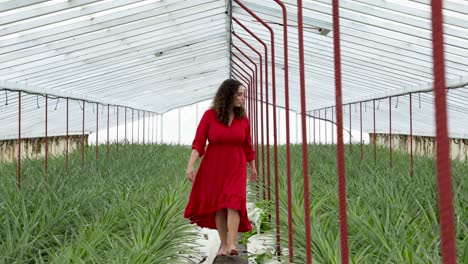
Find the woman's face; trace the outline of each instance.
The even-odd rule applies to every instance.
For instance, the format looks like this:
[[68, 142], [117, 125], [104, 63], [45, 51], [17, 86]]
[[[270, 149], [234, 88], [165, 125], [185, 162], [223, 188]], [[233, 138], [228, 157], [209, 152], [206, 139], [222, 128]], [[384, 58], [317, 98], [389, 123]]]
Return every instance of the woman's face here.
[[234, 107], [240, 107], [244, 105], [245, 101], [245, 88], [243, 86], [239, 86], [237, 91], [234, 95]]

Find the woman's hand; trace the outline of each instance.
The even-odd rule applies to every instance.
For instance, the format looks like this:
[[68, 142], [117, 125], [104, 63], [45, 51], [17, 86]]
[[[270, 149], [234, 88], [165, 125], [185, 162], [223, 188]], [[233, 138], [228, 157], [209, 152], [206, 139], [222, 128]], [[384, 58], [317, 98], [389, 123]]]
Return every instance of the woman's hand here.
[[199, 157], [200, 156], [197, 150], [195, 149], [193, 149], [190, 157], [188, 163], [186, 172], [186, 176], [189, 181], [193, 182], [195, 178], [194, 169], [194, 164], [195, 162]]
[[251, 166], [250, 171], [250, 181], [254, 182], [255, 180], [256, 182], [257, 176], [257, 171], [255, 167], [252, 168]]
[[194, 167], [192, 166], [188, 166], [186, 172], [186, 176], [189, 181], [193, 182], [195, 178], [194, 169]]

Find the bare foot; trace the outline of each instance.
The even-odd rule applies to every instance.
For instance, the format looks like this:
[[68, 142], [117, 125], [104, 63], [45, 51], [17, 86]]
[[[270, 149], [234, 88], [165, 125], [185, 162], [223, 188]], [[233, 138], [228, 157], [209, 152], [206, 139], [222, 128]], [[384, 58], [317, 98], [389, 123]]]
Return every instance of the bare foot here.
[[229, 251], [229, 255], [232, 256], [239, 255], [239, 251], [235, 248], [231, 248]]
[[228, 253], [228, 247], [227, 245], [225, 246], [221, 246], [217, 254], [217, 256], [226, 256]]

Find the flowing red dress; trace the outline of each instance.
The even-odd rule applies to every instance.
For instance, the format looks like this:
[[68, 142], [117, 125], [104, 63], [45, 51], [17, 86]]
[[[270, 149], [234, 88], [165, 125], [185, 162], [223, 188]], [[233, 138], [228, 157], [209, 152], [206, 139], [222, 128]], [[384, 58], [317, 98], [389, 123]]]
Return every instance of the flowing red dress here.
[[[247, 168], [246, 163], [254, 159], [255, 155], [251, 142], [249, 122], [247, 118], [233, 119], [231, 127], [219, 122], [213, 109], [209, 109], [204, 114], [197, 129], [195, 138], [192, 145], [192, 149], [196, 149], [203, 158], [202, 159], [195, 178], [188, 203], [185, 210], [184, 217], [190, 219], [191, 223], [195, 223], [201, 227], [216, 229], [215, 217], [215, 213], [224, 208], [231, 208], [239, 211], [240, 217], [240, 221], [238, 232], [246, 232], [251, 230], [251, 225], [247, 215], [246, 203]], [[208, 138], [209, 144], [205, 152], [205, 145]]]

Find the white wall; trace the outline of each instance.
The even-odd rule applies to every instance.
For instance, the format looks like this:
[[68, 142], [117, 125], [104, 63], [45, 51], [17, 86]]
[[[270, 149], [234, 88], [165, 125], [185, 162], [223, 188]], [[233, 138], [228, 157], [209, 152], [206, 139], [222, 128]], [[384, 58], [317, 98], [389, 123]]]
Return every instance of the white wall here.
[[[143, 136], [143, 114], [140, 114], [140, 121], [138, 126], [137, 113], [134, 111], [133, 135], [132, 132], [131, 111], [127, 113], [127, 137], [129, 142], [142, 143], [145, 135], [145, 143], [161, 143], [191, 145], [198, 123], [204, 112], [211, 106], [211, 100], [203, 102], [169, 111], [163, 114], [161, 119], [161, 115], [154, 116], [145, 119], [145, 132]], [[333, 142], [336, 143], [336, 127], [331, 122], [315, 119], [315, 131], [314, 131], [314, 118], [307, 118], [307, 132], [308, 142], [313, 143], [315, 137], [315, 143], [332, 144], [332, 133], [335, 138]], [[302, 136], [301, 119], [300, 114], [291, 111], [289, 116], [290, 120], [290, 142], [294, 144], [302, 142]], [[286, 144], [286, 116], [284, 108], [277, 111], [277, 134], [278, 144]], [[119, 141], [123, 142], [125, 131], [124, 116], [121, 112], [119, 119], [119, 125], [118, 129], [119, 137]], [[269, 123], [270, 145], [273, 145], [273, 109], [270, 105], [269, 110]], [[99, 130], [99, 143], [104, 144], [107, 140], [107, 130], [105, 122], [102, 122], [102, 129]], [[117, 128], [114, 126], [109, 129], [109, 138], [111, 142], [117, 140]], [[352, 129], [352, 142], [357, 144], [360, 140], [360, 131]], [[349, 143], [349, 132], [344, 130], [343, 139], [345, 143]], [[92, 133], [89, 137], [89, 144], [95, 144], [96, 138]], [[370, 141], [367, 133], [363, 133], [363, 140], [365, 144]], [[266, 120], [264, 120], [264, 142], [266, 145]], [[259, 138], [260, 136], [260, 123], [259, 125]], [[260, 105], [258, 109], [260, 114]], [[265, 107], [263, 112], [266, 113]]]

